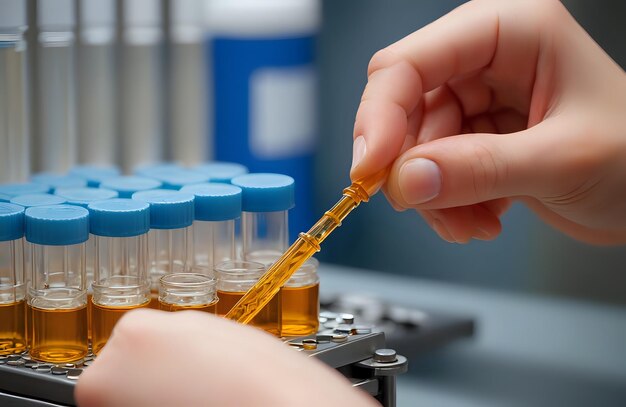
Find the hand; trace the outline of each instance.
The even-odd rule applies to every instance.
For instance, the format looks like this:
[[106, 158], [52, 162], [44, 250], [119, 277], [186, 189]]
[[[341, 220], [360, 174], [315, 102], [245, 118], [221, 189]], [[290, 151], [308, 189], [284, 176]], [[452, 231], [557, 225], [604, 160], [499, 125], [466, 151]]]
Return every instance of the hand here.
[[464, 243], [472, 238], [487, 240], [495, 238], [501, 231], [500, 218], [514, 199], [522, 200], [547, 222], [572, 237], [595, 244], [626, 244], [626, 75], [585, 32], [557, 0], [512, 1], [478, 0], [466, 4], [420, 30], [376, 53], [368, 66], [368, 80], [355, 121], [352, 180], [361, 178], [391, 166], [384, 192], [396, 210], [416, 209], [439, 235], [447, 241]]
[[191, 311], [169, 313], [152, 310], [135, 310], [124, 316], [116, 326], [110, 339], [94, 362], [81, 376], [76, 386], [75, 397], [80, 407], [147, 406], [313, 406], [330, 405], [376, 406], [373, 398], [351, 387], [347, 380], [333, 369], [303, 355], [262, 331], [204, 313]]

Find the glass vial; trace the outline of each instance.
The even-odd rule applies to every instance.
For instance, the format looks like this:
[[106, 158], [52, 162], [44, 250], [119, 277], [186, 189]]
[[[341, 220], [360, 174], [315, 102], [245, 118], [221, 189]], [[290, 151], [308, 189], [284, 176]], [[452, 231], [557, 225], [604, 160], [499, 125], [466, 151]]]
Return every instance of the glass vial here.
[[0, 139], [4, 143], [0, 151], [0, 183], [17, 182], [26, 181], [30, 170], [30, 134], [28, 116], [26, 68], [26, 42], [24, 36], [26, 28], [26, 0], [4, 0], [2, 4], [2, 10], [0, 14], [0, 124]]
[[151, 307], [158, 308], [157, 300], [159, 289], [159, 280], [166, 274], [187, 272], [191, 266], [192, 228], [194, 217], [194, 195], [182, 192], [160, 189], [133, 193], [133, 200], [144, 202], [150, 204], [150, 230], [148, 234], [148, 271], [150, 282], [152, 299]]
[[[227, 314], [230, 310], [257, 281], [265, 273], [266, 269], [264, 265], [260, 263], [245, 261], [228, 261], [216, 265], [215, 269], [217, 280], [217, 293], [219, 300], [217, 304], [217, 314], [221, 316]], [[282, 314], [281, 295], [280, 291], [259, 313], [251, 322], [251, 325], [264, 330], [276, 336], [281, 336]]]
[[26, 350], [26, 327], [25, 322], [26, 302], [26, 288], [24, 282], [24, 273], [22, 259], [22, 254], [24, 227], [24, 207], [7, 203], [0, 203], [0, 355], [8, 355], [14, 353], [20, 353]]
[[160, 310], [173, 312], [187, 310], [193, 310], [202, 311], [215, 314], [218, 301], [216, 294], [216, 280], [206, 275], [191, 273], [175, 273], [165, 275], [159, 279], [159, 294], [158, 301]]
[[89, 233], [89, 212], [84, 208], [67, 205], [29, 207], [25, 213], [26, 240], [31, 244], [31, 266], [28, 293], [28, 338], [30, 346], [30, 354], [33, 359], [51, 363], [63, 363], [79, 360], [86, 356], [88, 348], [87, 292], [85, 278], [85, 246]]
[[92, 329], [92, 347], [95, 354], [99, 353], [106, 343], [117, 321], [129, 310], [148, 306], [150, 301], [150, 289], [147, 262], [147, 238], [150, 222], [150, 211], [147, 203], [126, 199], [114, 199], [89, 204], [91, 234], [95, 235], [95, 255], [93, 291], [91, 313]]
[[245, 260], [260, 262], [267, 266], [273, 263], [288, 247], [289, 242], [288, 231], [288, 210], [294, 206], [294, 179], [288, 176], [279, 174], [259, 173], [239, 176], [232, 179], [232, 184], [242, 188], [242, 226], [243, 256]]
[[182, 188], [181, 192], [194, 194], [195, 200], [195, 217], [193, 229], [194, 234], [193, 241], [193, 261], [192, 268], [193, 272], [212, 276], [215, 264], [236, 258], [235, 222], [241, 215], [241, 188], [227, 184], [207, 183]]
[[315, 259], [311, 258], [301, 266], [281, 289], [282, 301], [282, 336], [304, 336], [316, 333], [319, 327], [319, 313], [320, 309], [319, 298], [319, 278], [317, 272], [320, 263]]

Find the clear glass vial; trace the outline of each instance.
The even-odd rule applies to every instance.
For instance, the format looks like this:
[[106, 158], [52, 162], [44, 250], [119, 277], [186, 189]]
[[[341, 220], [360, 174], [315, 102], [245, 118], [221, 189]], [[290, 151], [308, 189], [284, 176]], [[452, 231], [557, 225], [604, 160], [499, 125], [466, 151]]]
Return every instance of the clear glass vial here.
[[216, 280], [206, 275], [191, 273], [175, 273], [162, 276], [159, 281], [159, 309], [172, 312], [187, 310], [192, 310], [203, 311], [215, 314], [218, 301], [216, 293]]
[[148, 203], [150, 207], [150, 230], [148, 234], [148, 265], [153, 303], [155, 307], [159, 289], [159, 281], [165, 274], [187, 272], [191, 265], [191, 252], [193, 235], [192, 228], [194, 217], [194, 194], [169, 190], [159, 189], [155, 190], [136, 192], [131, 199]]
[[22, 252], [24, 228], [24, 207], [8, 203], [0, 203], [0, 355], [5, 355], [23, 352], [26, 348], [26, 332], [25, 319], [26, 306], [25, 302], [26, 296], [22, 258]]
[[[265, 273], [266, 269], [262, 263], [235, 260], [223, 262], [215, 266], [215, 270], [217, 279], [217, 293], [219, 300], [217, 304], [217, 314], [222, 316], [227, 314], [230, 310], [257, 281]], [[281, 298], [280, 291], [254, 318], [250, 324], [276, 336], [281, 336], [282, 313]]]
[[194, 234], [193, 241], [193, 261], [192, 268], [193, 272], [202, 274], [213, 275], [214, 265], [223, 261], [236, 259], [235, 222], [241, 215], [241, 189], [235, 186], [215, 183], [206, 183], [183, 187], [180, 192], [190, 193], [195, 196], [195, 217], [193, 229]]
[[317, 332], [319, 327], [319, 314], [320, 310], [319, 297], [319, 278], [317, 272], [320, 263], [314, 258], [311, 258], [301, 266], [281, 289], [282, 301], [282, 336], [306, 336]]
[[91, 322], [92, 320], [92, 351], [97, 354], [106, 343], [116, 323], [128, 310], [148, 306], [150, 301], [150, 288], [148, 275], [147, 238], [150, 222], [150, 212], [148, 203], [127, 199], [111, 199], [111, 200], [96, 202], [89, 205], [91, 233], [95, 236], [95, 258]]
[[242, 188], [242, 226], [243, 256], [245, 260], [260, 262], [267, 266], [273, 263], [288, 247], [289, 242], [288, 229], [288, 210], [294, 206], [294, 196], [295, 190], [294, 179], [286, 175], [265, 173], [259, 173], [239, 176], [232, 179], [232, 184]]
[[87, 295], [85, 276], [85, 246], [89, 233], [89, 212], [84, 208], [67, 205], [33, 207], [26, 209], [25, 216], [26, 239], [31, 245], [31, 266], [28, 291], [28, 339], [30, 346], [30, 354], [33, 359], [53, 363], [62, 363], [80, 360], [87, 354], [88, 346]]

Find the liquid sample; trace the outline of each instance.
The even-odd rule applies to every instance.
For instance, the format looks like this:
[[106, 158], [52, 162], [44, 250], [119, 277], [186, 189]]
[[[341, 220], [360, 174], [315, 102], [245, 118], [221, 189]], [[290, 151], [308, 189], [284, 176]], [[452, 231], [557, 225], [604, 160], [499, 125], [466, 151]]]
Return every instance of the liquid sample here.
[[270, 266], [268, 270], [254, 285], [246, 294], [239, 305], [228, 313], [225, 317], [247, 325], [254, 317], [274, 296], [278, 294], [281, 288], [302, 265], [316, 252], [320, 251], [322, 243], [361, 202], [367, 202], [372, 194], [378, 190], [386, 178], [387, 170], [383, 169], [374, 175], [362, 180], [357, 180], [348, 187], [344, 189], [342, 198], [316, 222], [307, 233], [300, 233], [298, 238], [277, 261]]
[[98, 354], [105, 345], [119, 319], [127, 312], [133, 309], [148, 307], [149, 301], [146, 301], [144, 304], [122, 307], [115, 307], [103, 306], [92, 302], [92, 348], [94, 354]]
[[0, 355], [7, 355], [22, 352], [26, 349], [26, 309], [25, 300], [11, 303], [0, 303]]
[[88, 292], [87, 297], [87, 310], [88, 330], [88, 339], [90, 343], [92, 339], [92, 296], [93, 296], [91, 292]]
[[282, 336], [303, 336], [316, 333], [319, 327], [319, 284], [315, 284], [310, 286], [298, 287], [290, 287], [286, 286], [281, 289], [282, 303]]
[[71, 309], [45, 309], [29, 306], [28, 310], [31, 318], [31, 330], [29, 334], [31, 347], [30, 356], [36, 360], [53, 363], [62, 363], [76, 361], [85, 357], [88, 350], [87, 327], [87, 306]]
[[151, 292], [150, 296], [150, 300], [148, 306], [148, 308], [158, 310], [160, 309], [159, 299], [158, 298], [158, 292]]
[[[271, 299], [250, 322], [250, 325], [263, 329], [267, 332], [277, 336], [281, 336], [281, 295], [280, 293]], [[246, 293], [242, 292], [230, 292], [218, 290], [217, 293], [219, 300], [217, 304], [217, 314], [221, 316], [227, 314], [242, 297]]]
[[207, 312], [212, 314], [216, 314], [218, 300], [209, 304], [186, 304], [188, 305], [166, 303], [159, 300], [158, 303], [158, 309], [165, 311], [172, 312], [182, 311], [187, 310], [193, 310]]

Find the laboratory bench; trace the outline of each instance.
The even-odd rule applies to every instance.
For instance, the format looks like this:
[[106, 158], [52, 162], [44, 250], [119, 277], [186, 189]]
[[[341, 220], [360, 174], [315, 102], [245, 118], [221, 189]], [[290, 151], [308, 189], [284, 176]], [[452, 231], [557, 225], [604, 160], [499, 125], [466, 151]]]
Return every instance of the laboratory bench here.
[[560, 299], [490, 290], [372, 271], [322, 264], [319, 270], [322, 298], [355, 293], [361, 298], [370, 298], [416, 310], [425, 309], [451, 315], [469, 316], [474, 322], [473, 336], [427, 350], [404, 343], [397, 350], [409, 358], [409, 373], [398, 377], [397, 398], [399, 406], [592, 406], [626, 406], [626, 308], [568, 299]]

